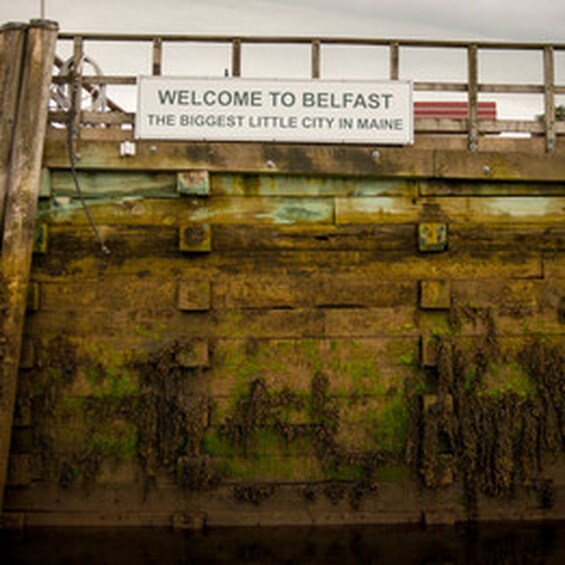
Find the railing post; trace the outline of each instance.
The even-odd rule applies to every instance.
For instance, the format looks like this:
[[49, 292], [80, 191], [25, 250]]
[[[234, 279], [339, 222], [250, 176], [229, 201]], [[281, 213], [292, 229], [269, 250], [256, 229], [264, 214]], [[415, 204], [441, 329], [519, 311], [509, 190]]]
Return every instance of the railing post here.
[[468, 46], [468, 136], [468, 146], [471, 151], [477, 151], [478, 147], [478, 138], [479, 134], [478, 119], [478, 49], [476, 44], [472, 44]]
[[231, 75], [234, 77], [241, 77], [241, 39], [232, 39], [232, 70]]
[[399, 42], [391, 42], [389, 46], [390, 63], [389, 66], [389, 74], [390, 80], [399, 80]]
[[155, 76], [160, 76], [162, 73], [162, 39], [157, 37], [153, 39], [152, 58], [152, 74]]
[[[72, 115], [72, 123], [68, 125], [72, 128], [72, 138], [75, 142], [79, 138], [81, 118], [82, 77], [83, 47], [83, 38], [76, 36], [73, 41], [73, 62], [71, 75], [70, 92], [70, 106], [69, 110]], [[71, 109], [75, 111], [73, 113]]]
[[552, 46], [544, 46], [544, 107], [545, 111], [544, 118], [546, 149], [547, 152], [554, 152], [556, 143], [555, 120], [555, 99], [554, 84], [555, 80], [554, 61], [554, 50]]
[[319, 79], [321, 75], [321, 46], [319, 40], [313, 40], [311, 44], [311, 75], [313, 79]]

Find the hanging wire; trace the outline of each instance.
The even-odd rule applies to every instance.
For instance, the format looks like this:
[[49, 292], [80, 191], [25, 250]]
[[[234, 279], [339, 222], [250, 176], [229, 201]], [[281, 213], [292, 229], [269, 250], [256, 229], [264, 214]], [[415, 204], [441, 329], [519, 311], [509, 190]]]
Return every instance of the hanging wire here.
[[73, 68], [72, 75], [72, 83], [69, 108], [67, 130], [67, 148], [71, 174], [77, 195], [80, 201], [86, 216], [93, 231], [103, 254], [108, 255], [111, 253], [109, 248], [106, 245], [97, 227], [93, 217], [82, 192], [76, 169], [76, 158], [73, 148], [73, 139], [75, 134], [74, 125], [78, 110], [76, 107], [76, 103], [78, 88], [78, 71]]

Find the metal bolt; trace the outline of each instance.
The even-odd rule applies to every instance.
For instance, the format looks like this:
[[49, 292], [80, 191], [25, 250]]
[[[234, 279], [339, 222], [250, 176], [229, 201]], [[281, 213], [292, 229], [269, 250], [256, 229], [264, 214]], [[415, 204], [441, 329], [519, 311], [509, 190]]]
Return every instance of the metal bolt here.
[[272, 169], [276, 167], [276, 164], [271, 160], [267, 160], [266, 163], [266, 167], [270, 169]]
[[486, 165], [484, 165], [483, 168], [483, 174], [487, 175], [491, 173], [491, 169], [490, 166]]
[[378, 150], [374, 150], [371, 154], [373, 161], [378, 162], [380, 159], [381, 154], [380, 153]]
[[156, 153], [157, 151], [157, 147], [155, 145], [151, 145], [149, 148], [149, 152], [152, 153]]

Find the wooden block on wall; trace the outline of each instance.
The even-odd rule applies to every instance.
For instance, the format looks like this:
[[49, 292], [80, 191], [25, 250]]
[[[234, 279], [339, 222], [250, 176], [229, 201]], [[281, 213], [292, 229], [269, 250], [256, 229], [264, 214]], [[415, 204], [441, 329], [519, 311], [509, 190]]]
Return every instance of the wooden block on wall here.
[[437, 342], [435, 338], [429, 335], [425, 335], [421, 337], [420, 346], [420, 356], [421, 354], [420, 362], [422, 367], [426, 368], [437, 367]]
[[45, 224], [40, 224], [36, 226], [33, 253], [38, 254], [46, 254], [48, 247], [48, 226]]
[[191, 368], [206, 368], [210, 366], [209, 343], [205, 340], [194, 340], [186, 345], [182, 350], [177, 353], [177, 362], [181, 367], [190, 369]]
[[180, 281], [178, 285], [177, 300], [177, 306], [180, 311], [208, 311], [211, 307], [211, 285], [209, 281], [205, 280], [192, 280], [188, 281]]
[[187, 171], [185, 172], [181, 172], [177, 174], [177, 189], [179, 193], [183, 195], [200, 196], [209, 196], [210, 192], [210, 183], [208, 171]]
[[451, 280], [424, 280], [420, 282], [420, 307], [423, 309], [440, 310], [449, 309], [451, 306]]
[[211, 252], [212, 248], [211, 239], [211, 228], [209, 224], [205, 223], [192, 223], [181, 225], [180, 227], [179, 238], [180, 236], [179, 245], [180, 251], [190, 253], [204, 253]]
[[418, 226], [418, 249], [422, 252], [439, 252], [447, 250], [447, 225], [444, 223], [420, 223]]

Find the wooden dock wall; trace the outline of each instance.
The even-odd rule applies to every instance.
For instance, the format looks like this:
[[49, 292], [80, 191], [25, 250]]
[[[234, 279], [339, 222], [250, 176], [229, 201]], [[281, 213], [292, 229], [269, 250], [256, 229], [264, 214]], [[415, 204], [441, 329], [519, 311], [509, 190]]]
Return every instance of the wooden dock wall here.
[[562, 447], [565, 430], [565, 400], [562, 379], [565, 315], [565, 232], [562, 221], [565, 198], [562, 151], [544, 155], [543, 140], [499, 141], [510, 151], [470, 153], [419, 138], [414, 148], [375, 150], [221, 145], [139, 144], [136, 157], [119, 158], [118, 143], [82, 142], [79, 182], [110, 255], [102, 254], [76, 196], [58, 133], [52, 130], [46, 144], [44, 175], [22, 357], [6, 512], [22, 515], [29, 525], [174, 525], [183, 529], [211, 525], [380, 523], [403, 522], [449, 523], [471, 519], [565, 518]]

